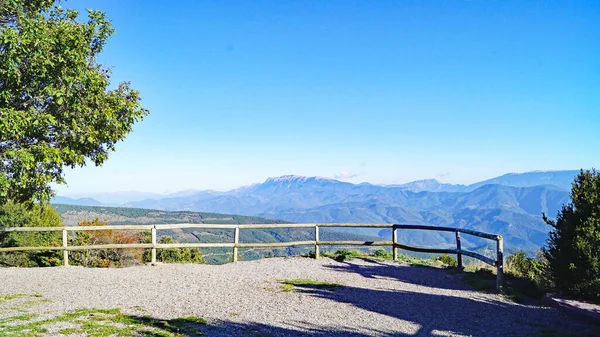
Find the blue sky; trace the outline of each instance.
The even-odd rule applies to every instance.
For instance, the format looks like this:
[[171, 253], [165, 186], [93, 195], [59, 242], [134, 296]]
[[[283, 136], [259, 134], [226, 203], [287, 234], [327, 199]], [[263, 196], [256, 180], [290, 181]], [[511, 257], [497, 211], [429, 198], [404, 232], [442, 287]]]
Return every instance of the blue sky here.
[[92, 8], [106, 11], [116, 30], [100, 60], [113, 68], [113, 82], [128, 81], [141, 92], [144, 105], [152, 113], [120, 144], [102, 168], [88, 167], [66, 171], [67, 186], [58, 186], [59, 194], [132, 190], [159, 192], [193, 189], [226, 190], [284, 174], [336, 177], [349, 181], [390, 184], [428, 178], [453, 183], [472, 183], [509, 172], [600, 167], [600, 2], [588, 1], [103, 1], [66, 1], [62, 6], [76, 9]]

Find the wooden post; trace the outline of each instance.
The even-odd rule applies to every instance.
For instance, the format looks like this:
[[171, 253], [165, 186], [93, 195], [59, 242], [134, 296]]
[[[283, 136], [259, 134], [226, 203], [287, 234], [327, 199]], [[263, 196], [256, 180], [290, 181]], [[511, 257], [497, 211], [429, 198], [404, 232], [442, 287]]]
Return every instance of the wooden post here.
[[239, 226], [236, 226], [234, 230], [234, 239], [233, 258], [233, 262], [237, 262], [238, 260], [238, 248], [237, 246], [239, 242]]
[[393, 227], [392, 232], [392, 246], [393, 260], [396, 261], [398, 260], [398, 249], [396, 245], [397, 243], [397, 228], [395, 227]]
[[503, 240], [502, 236], [498, 235], [497, 240], [497, 259], [496, 263], [497, 271], [497, 283], [496, 288], [498, 292], [502, 292], [503, 290], [504, 281], [503, 272]]
[[458, 230], [454, 233], [456, 234], [456, 238], [457, 254], [458, 268], [461, 272], [463, 270], [463, 266], [461, 248], [461, 242], [460, 233]]
[[156, 228], [155, 226], [151, 228], [151, 234], [152, 244], [153, 246], [151, 250], [151, 265], [156, 265], [156, 251], [157, 237]]
[[319, 259], [320, 258], [319, 243], [318, 245], [319, 239], [319, 226], [317, 225], [315, 225], [315, 245], [314, 247], [315, 259]]
[[63, 258], [64, 266], [69, 266], [69, 253], [67, 249], [66, 249], [68, 245], [68, 233], [66, 229], [63, 229], [62, 232], [62, 244], [63, 248], [66, 248], [63, 251]]

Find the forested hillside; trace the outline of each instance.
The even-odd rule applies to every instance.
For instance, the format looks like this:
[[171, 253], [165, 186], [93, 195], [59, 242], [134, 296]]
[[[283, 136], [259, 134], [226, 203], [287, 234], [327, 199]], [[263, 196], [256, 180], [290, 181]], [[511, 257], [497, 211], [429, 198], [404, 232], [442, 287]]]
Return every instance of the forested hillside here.
[[[258, 217], [188, 211], [174, 212], [146, 209], [115, 207], [83, 206], [56, 204], [54, 206], [66, 225], [71, 226], [77, 225], [80, 221], [98, 218], [110, 225], [131, 224], [172, 224], [176, 223], [213, 224], [284, 224], [289, 222]], [[262, 242], [269, 243], [278, 242], [314, 240], [314, 230], [309, 228], [305, 229], [283, 229], [241, 229], [240, 234], [240, 242], [245, 243]], [[199, 242], [213, 243], [220, 242], [234, 242], [233, 229], [198, 229], [187, 229], [165, 230], [158, 231], [158, 236], [172, 236], [175, 241], [184, 243]], [[240, 249], [241, 259], [253, 259], [271, 256], [286, 256], [307, 253], [314, 248], [306, 246], [302, 247], [287, 247], [275, 249]], [[365, 235], [321, 229], [320, 234], [320, 240], [343, 240], [374, 241], [381, 240], [381, 238]], [[223, 263], [231, 260], [231, 249], [223, 248], [215, 248], [202, 250], [207, 263]]]

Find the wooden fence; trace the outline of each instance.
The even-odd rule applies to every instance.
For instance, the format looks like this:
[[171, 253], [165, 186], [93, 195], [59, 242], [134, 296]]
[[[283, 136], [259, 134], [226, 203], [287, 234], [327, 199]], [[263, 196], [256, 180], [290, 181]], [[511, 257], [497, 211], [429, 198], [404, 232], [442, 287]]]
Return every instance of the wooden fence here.
[[[393, 259], [398, 260], [398, 248], [416, 252], [448, 254], [457, 254], [458, 266], [461, 271], [463, 266], [462, 259], [463, 255], [475, 258], [496, 267], [497, 273], [497, 290], [502, 292], [503, 284], [503, 239], [500, 235], [484, 233], [466, 229], [420, 225], [390, 224], [259, 224], [237, 225], [209, 224], [166, 224], [162, 225], [125, 225], [91, 226], [41, 227], [22, 227], [0, 228], [0, 232], [35, 232], [62, 231], [62, 247], [10, 247], [0, 248], [0, 252], [52, 250], [63, 250], [64, 266], [69, 266], [69, 251], [96, 249], [151, 248], [151, 263], [156, 265], [156, 250], [171, 248], [233, 248], [233, 261], [238, 262], [238, 248], [268, 248], [310, 245], [314, 246], [315, 258], [319, 258], [320, 254], [319, 249], [321, 245], [366, 246], [391, 246], [393, 250]], [[78, 246], [68, 246], [68, 231], [93, 231], [95, 230], [151, 230], [151, 243], [131, 244], [113, 244]], [[157, 230], [180, 229], [185, 228], [220, 229], [234, 229], [234, 241], [227, 243], [183, 243], [163, 244], [157, 243]], [[239, 243], [240, 229], [288, 229], [291, 228], [314, 228], [314, 240], [270, 243]], [[456, 240], [456, 249], [445, 249], [409, 246], [398, 242], [397, 237], [398, 230], [422, 230], [454, 232]], [[342, 227], [363, 228], [387, 228], [392, 229], [392, 241], [323, 241], [319, 239], [319, 228], [344, 228]], [[462, 249], [461, 244], [461, 233], [496, 241], [496, 260], [480, 254]]]

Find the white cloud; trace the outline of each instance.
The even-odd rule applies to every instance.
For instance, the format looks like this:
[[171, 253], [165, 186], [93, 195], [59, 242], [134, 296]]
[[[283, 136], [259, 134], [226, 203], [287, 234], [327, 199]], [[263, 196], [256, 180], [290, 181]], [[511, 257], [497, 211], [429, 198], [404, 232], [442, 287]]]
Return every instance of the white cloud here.
[[349, 170], [344, 170], [333, 177], [336, 179], [352, 179], [362, 175], [365, 174], [364, 172], [360, 173], [355, 173]]

